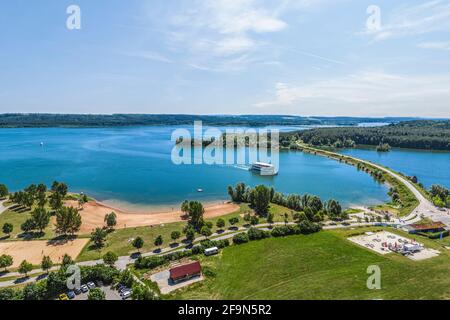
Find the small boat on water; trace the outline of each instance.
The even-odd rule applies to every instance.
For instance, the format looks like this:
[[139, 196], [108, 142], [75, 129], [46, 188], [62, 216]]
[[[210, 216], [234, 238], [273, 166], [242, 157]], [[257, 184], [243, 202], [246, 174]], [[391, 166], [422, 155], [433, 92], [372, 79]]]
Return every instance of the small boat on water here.
[[201, 193], [205, 191], [202, 189], [197, 189], [197, 192]]
[[273, 176], [278, 174], [278, 172], [275, 167], [274, 165], [266, 163], [260, 162], [256, 162], [254, 163], [253, 163], [250, 169], [253, 172], [257, 173], [262, 176]]

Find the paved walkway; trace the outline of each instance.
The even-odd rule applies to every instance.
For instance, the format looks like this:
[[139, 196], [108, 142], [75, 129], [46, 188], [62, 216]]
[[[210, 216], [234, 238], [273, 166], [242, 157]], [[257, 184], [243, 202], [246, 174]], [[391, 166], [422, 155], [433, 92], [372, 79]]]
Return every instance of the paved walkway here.
[[5, 207], [4, 204], [6, 201], [7, 200], [2, 200], [4, 201], [0, 201], [0, 214], [1, 214], [9, 208], [7, 207]]

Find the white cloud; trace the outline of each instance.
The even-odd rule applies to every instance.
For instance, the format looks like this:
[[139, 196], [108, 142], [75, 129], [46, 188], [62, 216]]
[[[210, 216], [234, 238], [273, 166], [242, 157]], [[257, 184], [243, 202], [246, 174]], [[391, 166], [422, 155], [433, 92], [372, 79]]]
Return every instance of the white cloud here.
[[275, 8], [265, 7], [262, 2], [258, 2], [254, 0], [216, 0], [212, 1], [204, 0], [199, 0], [192, 6], [172, 18], [172, 27], [180, 29], [172, 40], [185, 43], [194, 51], [207, 52], [212, 52], [219, 56], [227, 56], [244, 53], [253, 50], [259, 45], [259, 41], [255, 40], [255, 36], [259, 34], [278, 32], [286, 28], [287, 24], [279, 18]]
[[400, 7], [387, 16], [381, 7], [381, 28], [378, 30], [366, 30], [364, 34], [372, 36], [375, 41], [379, 41], [394, 38], [418, 35], [439, 31], [450, 32], [450, 2], [446, 0], [431, 0], [418, 5]]
[[172, 63], [174, 62], [170, 59], [159, 53], [151, 51], [137, 51], [133, 52], [123, 52], [122, 54], [126, 56], [139, 58], [151, 60], [166, 63]]
[[424, 43], [420, 43], [417, 45], [419, 48], [428, 49], [432, 49], [439, 50], [450, 51], [450, 42], [422, 42]]
[[450, 75], [423, 75], [418, 76], [398, 75], [381, 72], [367, 71], [349, 75], [344, 77], [302, 85], [279, 83], [275, 84], [275, 99], [255, 104], [255, 107], [288, 111], [296, 113], [308, 114], [377, 115], [394, 114], [398, 115], [449, 116], [448, 105], [450, 98]]

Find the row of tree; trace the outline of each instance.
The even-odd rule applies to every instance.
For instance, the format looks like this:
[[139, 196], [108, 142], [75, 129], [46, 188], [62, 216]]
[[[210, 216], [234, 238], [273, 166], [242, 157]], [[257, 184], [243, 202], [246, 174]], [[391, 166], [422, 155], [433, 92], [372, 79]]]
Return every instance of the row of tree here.
[[347, 216], [338, 201], [332, 199], [324, 203], [322, 201], [319, 197], [306, 194], [302, 196], [295, 194], [285, 195], [275, 191], [273, 187], [269, 188], [263, 185], [259, 185], [254, 188], [247, 187], [244, 183], [238, 183], [233, 189], [232, 185], [228, 187], [228, 192], [233, 202], [240, 202], [249, 203], [254, 210], [256, 214], [263, 217], [267, 217], [269, 213], [270, 203], [277, 204], [298, 212], [303, 212], [310, 221], [323, 221], [325, 214], [331, 219], [345, 219]]

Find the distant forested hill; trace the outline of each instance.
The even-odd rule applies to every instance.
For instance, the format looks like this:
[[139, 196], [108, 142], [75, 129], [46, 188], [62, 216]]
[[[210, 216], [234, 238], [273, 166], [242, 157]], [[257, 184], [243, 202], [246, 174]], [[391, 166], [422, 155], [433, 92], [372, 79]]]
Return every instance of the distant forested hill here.
[[396, 123], [400, 121], [411, 120], [415, 118], [367, 118], [345, 117], [308, 117], [277, 115], [241, 115], [237, 116], [229, 115], [166, 115], [134, 114], [95, 115], [79, 114], [0, 114], [0, 128], [11, 127], [101, 127], [124, 126], [168, 125], [191, 124], [197, 120], [201, 120], [205, 125], [224, 126], [230, 125], [241, 126], [296, 125], [341, 125], [352, 126], [362, 122], [369, 123], [374, 123], [378, 122], [387, 123]]
[[346, 147], [352, 147], [355, 145], [370, 145], [377, 146], [381, 144], [388, 144], [393, 147], [439, 150], [450, 150], [450, 120], [422, 120], [418, 121], [411, 121], [379, 127], [350, 127], [320, 128], [283, 134], [282, 137], [282, 143], [287, 144], [291, 140], [299, 139], [306, 143], [317, 146]]

